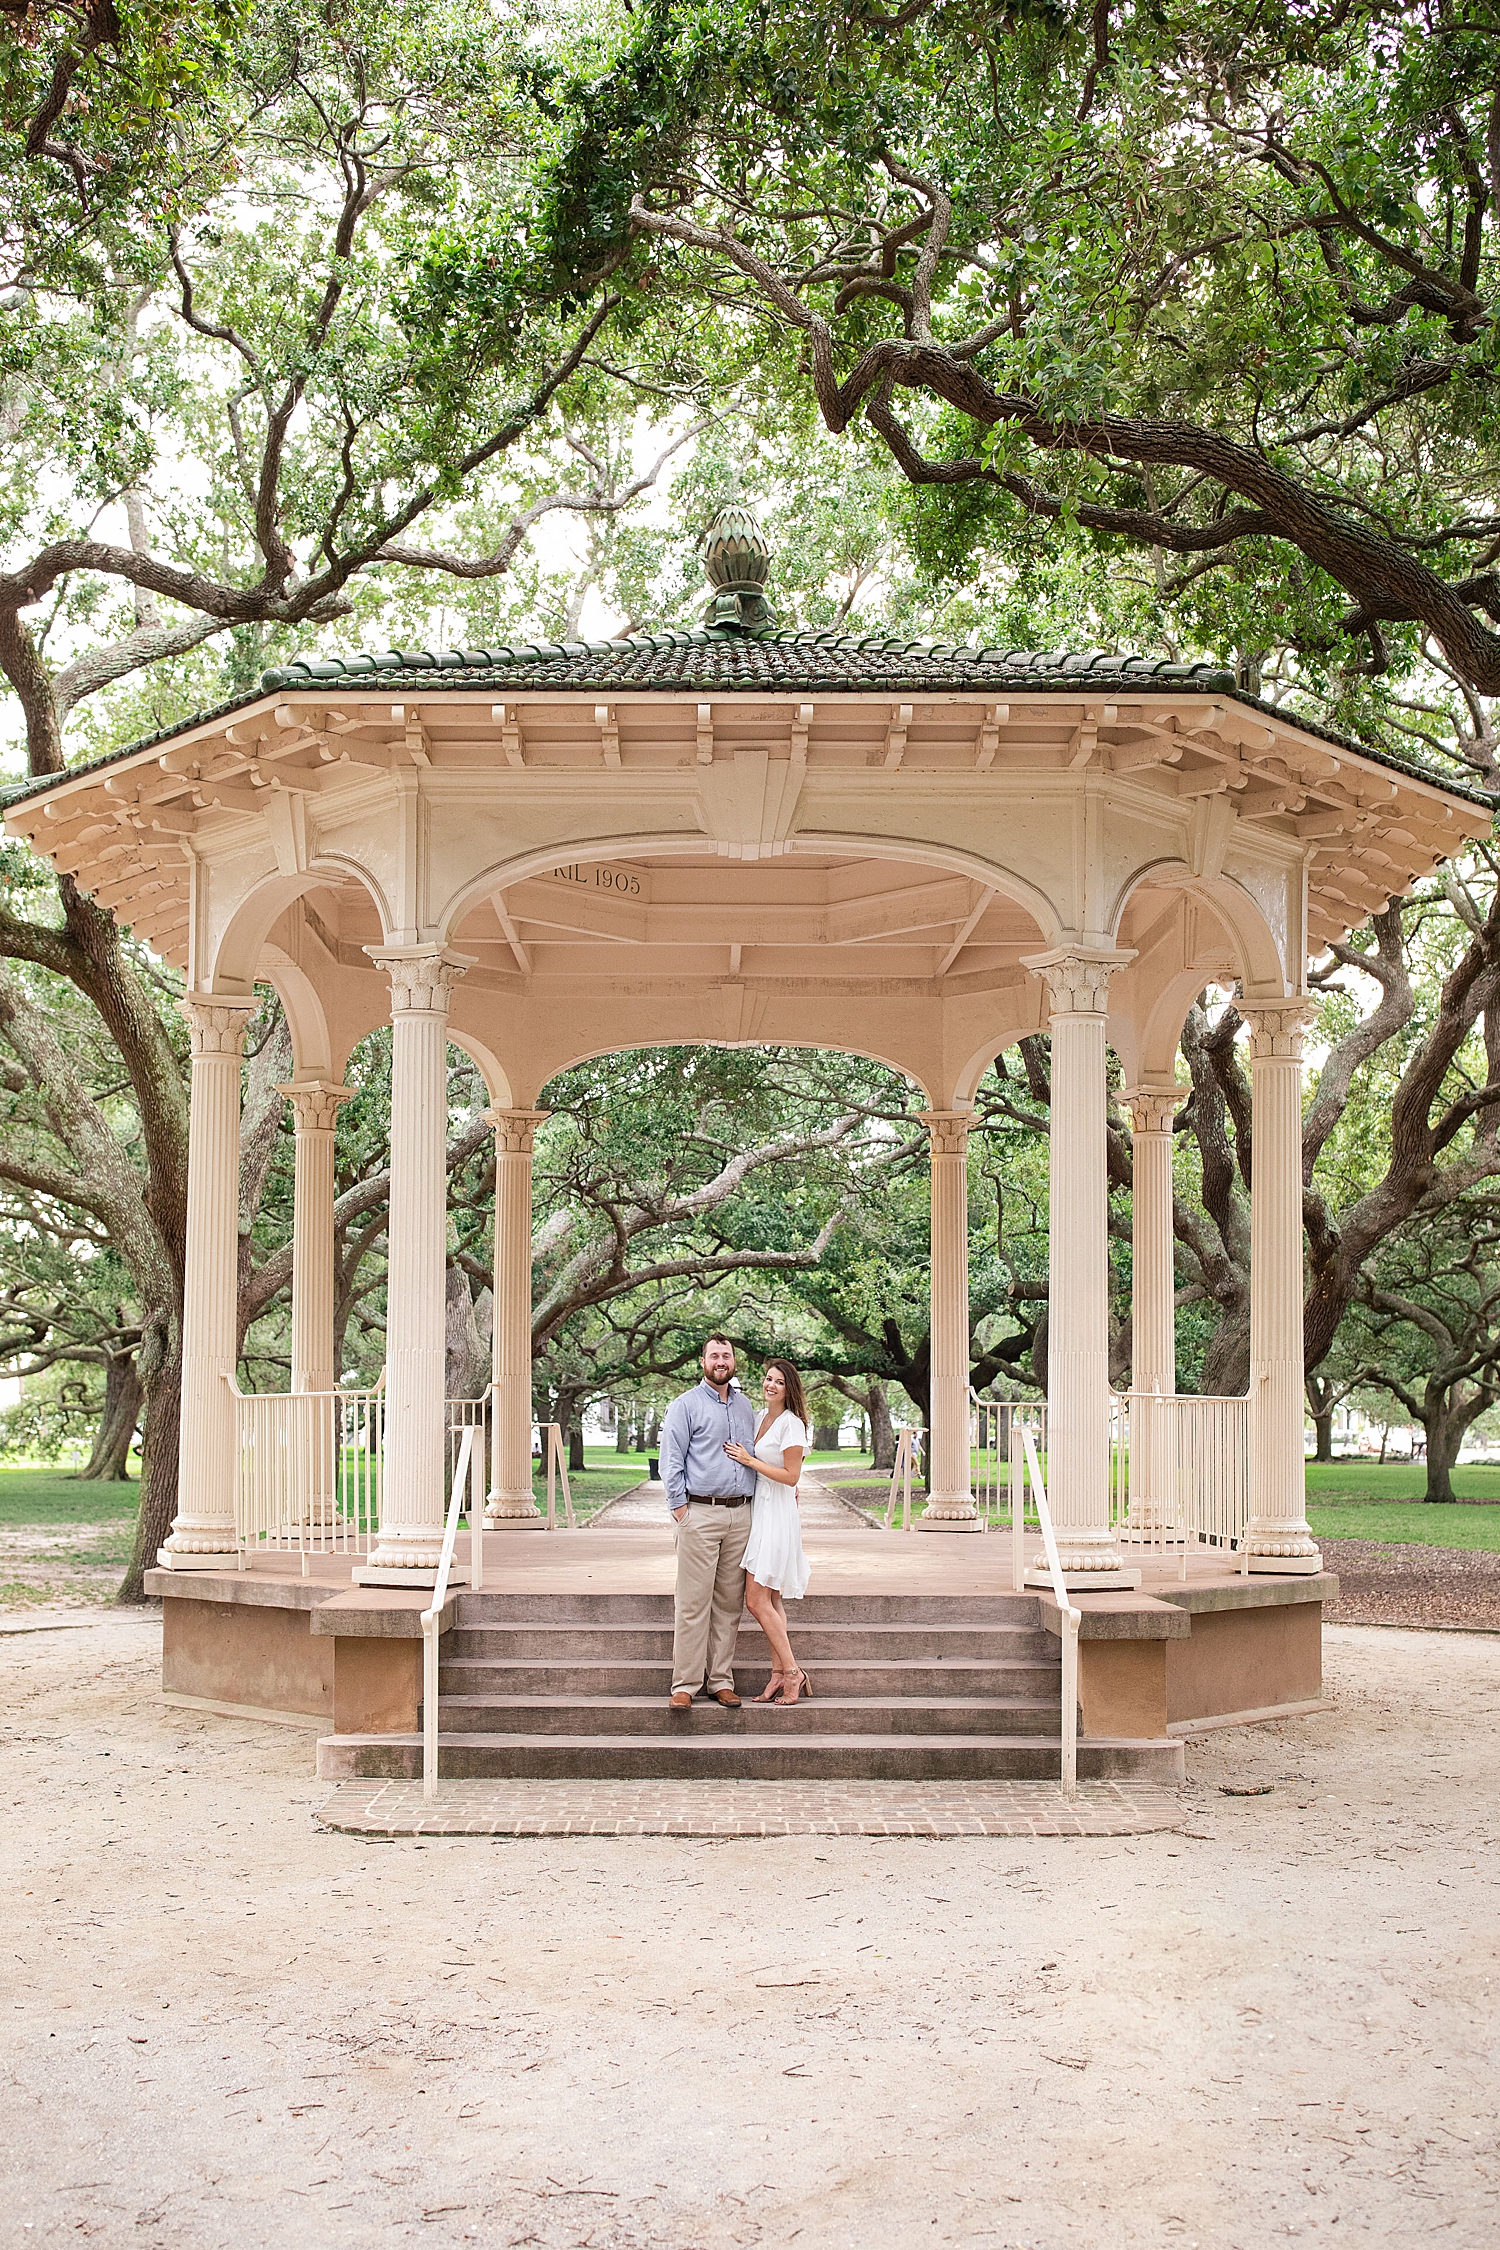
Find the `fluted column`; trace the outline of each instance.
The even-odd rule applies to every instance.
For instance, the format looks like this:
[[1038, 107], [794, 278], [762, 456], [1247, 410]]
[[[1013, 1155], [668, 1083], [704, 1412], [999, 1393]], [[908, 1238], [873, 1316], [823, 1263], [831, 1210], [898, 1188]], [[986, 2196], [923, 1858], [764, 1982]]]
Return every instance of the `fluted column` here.
[[930, 1290], [928, 1503], [916, 1526], [925, 1531], [964, 1532], [981, 1529], [971, 1493], [970, 1454], [967, 1139], [971, 1119], [968, 1111], [922, 1113], [930, 1144]]
[[[1135, 1392], [1170, 1397], [1176, 1392], [1172, 1144], [1174, 1112], [1188, 1096], [1188, 1088], [1142, 1086], [1126, 1092], [1132, 1120], [1132, 1388]], [[1156, 1540], [1175, 1518], [1172, 1431], [1167, 1414], [1137, 1407], [1131, 1426], [1129, 1534]]]
[[1302, 1039], [1313, 1010], [1304, 1001], [1240, 1009], [1249, 1026], [1252, 1099], [1251, 1234], [1251, 1310], [1249, 1422], [1250, 1515], [1247, 1530], [1249, 1570], [1280, 1575], [1313, 1575], [1323, 1566], [1305, 1514], [1302, 1157]]
[[[1108, 1200], [1106, 1122], [1106, 1006], [1110, 975], [1132, 956], [1096, 947], [1066, 946], [1024, 962], [1044, 978], [1050, 997], [1051, 1071], [1049, 1192], [1048, 1405], [1048, 1496], [1062, 1567], [1069, 1587], [1118, 1587], [1139, 1584], [1139, 1573], [1127, 1571], [1109, 1526], [1110, 1404], [1108, 1336]], [[1045, 1569], [1032, 1568], [1027, 1583], [1049, 1584]]]
[[434, 945], [399, 949], [367, 948], [371, 958], [390, 975], [392, 999], [390, 1187], [387, 1244], [385, 1431], [378, 1545], [354, 1576], [358, 1584], [432, 1584], [439, 1558], [444, 1524], [447, 1019], [451, 990], [471, 964], [469, 958]]
[[531, 1466], [531, 1380], [532, 1172], [535, 1131], [548, 1111], [498, 1108], [486, 1113], [496, 1135], [493, 1362], [491, 1484], [485, 1515], [486, 1524], [496, 1528], [543, 1528], [546, 1522], [533, 1497]]
[[178, 1512], [157, 1563], [173, 1570], [215, 1569], [235, 1562], [236, 1418], [230, 1381], [236, 1364], [239, 1177], [242, 1042], [255, 1001], [187, 997], [180, 1004], [191, 1034], [188, 1189], [184, 1290]]
[[295, 1153], [291, 1322], [292, 1392], [329, 1392], [335, 1387], [334, 1348], [334, 1236], [335, 1128], [338, 1108], [352, 1097], [353, 1089], [322, 1082], [284, 1084], [278, 1089], [292, 1105], [295, 1131]]

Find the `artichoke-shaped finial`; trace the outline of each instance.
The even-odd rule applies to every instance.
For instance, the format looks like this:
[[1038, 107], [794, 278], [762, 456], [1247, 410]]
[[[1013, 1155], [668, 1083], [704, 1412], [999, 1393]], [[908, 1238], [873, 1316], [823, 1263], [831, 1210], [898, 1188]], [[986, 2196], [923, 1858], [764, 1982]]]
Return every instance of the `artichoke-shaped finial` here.
[[719, 510], [709, 530], [705, 546], [705, 570], [710, 584], [715, 591], [704, 613], [704, 624], [747, 631], [774, 625], [774, 613], [764, 594], [772, 558], [771, 548], [753, 511], [738, 503], [732, 503]]

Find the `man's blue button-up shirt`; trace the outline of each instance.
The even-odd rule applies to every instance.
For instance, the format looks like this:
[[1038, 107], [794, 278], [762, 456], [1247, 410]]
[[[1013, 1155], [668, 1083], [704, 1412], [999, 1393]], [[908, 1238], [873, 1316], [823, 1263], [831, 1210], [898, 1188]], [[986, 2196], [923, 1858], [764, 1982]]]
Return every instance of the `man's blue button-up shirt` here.
[[732, 1440], [753, 1451], [756, 1422], [755, 1410], [742, 1391], [732, 1385], [724, 1402], [706, 1379], [671, 1404], [663, 1424], [659, 1450], [661, 1475], [671, 1512], [686, 1505], [688, 1492], [709, 1497], [752, 1496], [757, 1472], [729, 1458], [723, 1447]]

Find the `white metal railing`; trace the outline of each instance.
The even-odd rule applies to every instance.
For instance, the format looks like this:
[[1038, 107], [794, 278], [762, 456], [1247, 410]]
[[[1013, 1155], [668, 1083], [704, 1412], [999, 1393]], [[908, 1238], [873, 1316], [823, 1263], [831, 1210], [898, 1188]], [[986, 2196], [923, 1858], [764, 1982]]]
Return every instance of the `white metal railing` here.
[[1069, 1602], [1052, 1524], [1040, 1459], [1030, 1422], [1020, 1415], [1012, 1417], [1010, 1458], [1013, 1578], [1014, 1591], [1021, 1592], [1024, 1586], [1024, 1521], [1026, 1510], [1022, 1489], [1023, 1478], [1028, 1483], [1042, 1538], [1046, 1568], [1060, 1614], [1062, 1637], [1060, 1788], [1064, 1799], [1076, 1797], [1077, 1781], [1078, 1645], [1081, 1612]]
[[459, 1520], [466, 1504], [469, 1510], [471, 1546], [469, 1584], [477, 1591], [483, 1587], [484, 1478], [474, 1470], [480, 1455], [477, 1425], [471, 1423], [460, 1426], [443, 1542], [431, 1605], [421, 1613], [423, 1648], [423, 1796], [428, 1802], [436, 1798], [438, 1778], [439, 1650], [441, 1619], [452, 1571]]
[[560, 1481], [568, 1529], [576, 1528], [566, 1457], [566, 1447], [560, 1425], [554, 1422], [546, 1425], [542, 1433], [545, 1453], [547, 1486], [546, 1527], [549, 1532], [555, 1529], [555, 1503], [557, 1483]]
[[1045, 1462], [1047, 1445], [1047, 1409], [1042, 1401], [992, 1401], [978, 1398], [971, 1390], [971, 1488], [978, 1516], [987, 1524], [993, 1519], [997, 1526], [1011, 1519], [1012, 1433], [1018, 1417], [1024, 1418], [1034, 1434], [1039, 1455]]
[[450, 1489], [456, 1465], [459, 1446], [463, 1431], [471, 1427], [476, 1432], [471, 1458], [471, 1474], [482, 1482], [485, 1476], [487, 1444], [492, 1426], [490, 1392], [476, 1399], [452, 1399], [445, 1401], [445, 1427], [444, 1490]]
[[384, 1424], [384, 1390], [243, 1394], [229, 1376], [236, 1403], [235, 1541], [241, 1571], [259, 1554], [299, 1554], [304, 1577], [314, 1556], [366, 1553], [378, 1535]]
[[891, 1529], [898, 1491], [902, 1494], [903, 1530], [911, 1531], [911, 1501], [913, 1477], [920, 1473], [923, 1432], [920, 1427], [908, 1426], [900, 1428], [888, 1497], [884, 1528]]
[[1118, 1539], [1132, 1548], [1157, 1551], [1177, 1561], [1184, 1579], [1188, 1552], [1205, 1547], [1226, 1554], [1237, 1553], [1241, 1572], [1248, 1570], [1247, 1524], [1249, 1513], [1249, 1397], [1171, 1394], [1131, 1391], [1112, 1396], [1110, 1519]]
[[[241, 1571], [258, 1555], [298, 1553], [304, 1577], [315, 1557], [366, 1554], [378, 1539], [385, 1425], [384, 1374], [373, 1390], [244, 1394], [229, 1377], [236, 1404], [236, 1546]], [[445, 1402], [444, 1488], [450, 1487], [465, 1431], [469, 1432], [468, 1471], [482, 1514], [489, 1412], [488, 1398]]]

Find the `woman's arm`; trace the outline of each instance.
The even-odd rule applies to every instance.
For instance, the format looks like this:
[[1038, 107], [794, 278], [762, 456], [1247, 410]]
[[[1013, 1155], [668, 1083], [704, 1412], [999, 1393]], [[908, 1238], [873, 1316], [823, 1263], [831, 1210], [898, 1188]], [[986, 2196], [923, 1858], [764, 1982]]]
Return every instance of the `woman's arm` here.
[[725, 1447], [730, 1457], [741, 1463], [754, 1469], [769, 1481], [795, 1487], [799, 1480], [804, 1453], [803, 1447], [789, 1447], [784, 1450], [782, 1466], [777, 1467], [760, 1458], [742, 1445], [732, 1443]]

